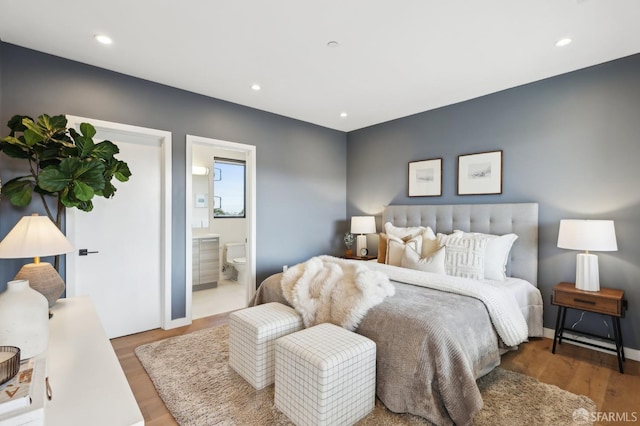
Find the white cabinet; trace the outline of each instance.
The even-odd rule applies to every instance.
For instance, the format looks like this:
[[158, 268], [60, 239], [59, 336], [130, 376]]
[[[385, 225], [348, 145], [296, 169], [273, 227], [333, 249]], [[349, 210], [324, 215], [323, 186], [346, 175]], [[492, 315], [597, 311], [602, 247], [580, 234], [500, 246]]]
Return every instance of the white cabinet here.
[[50, 321], [49, 345], [46, 357], [48, 377], [53, 393], [53, 398], [45, 403], [45, 426], [63, 426], [77, 425], [110, 426], [144, 425], [144, 420], [142, 415], [112, 346], [100, 322], [94, 306], [89, 297], [76, 297], [64, 299], [60, 299], [52, 309], [54, 314]]
[[202, 237], [193, 239], [192, 252], [192, 284], [195, 290], [199, 289], [216, 287], [219, 277], [220, 264], [219, 243], [219, 237]]

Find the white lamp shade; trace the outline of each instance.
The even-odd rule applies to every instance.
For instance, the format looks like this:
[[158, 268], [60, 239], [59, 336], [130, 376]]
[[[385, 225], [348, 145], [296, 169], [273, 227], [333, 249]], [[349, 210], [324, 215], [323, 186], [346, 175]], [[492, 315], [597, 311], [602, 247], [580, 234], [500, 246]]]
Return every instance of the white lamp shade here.
[[356, 234], [369, 234], [376, 233], [376, 229], [375, 220], [374, 216], [353, 216], [351, 219], [351, 233]]
[[577, 250], [594, 251], [617, 251], [617, 244], [614, 223], [612, 220], [582, 220], [571, 219], [567, 220], [561, 220], [559, 230], [557, 246], [560, 248]]
[[41, 257], [57, 255], [69, 253], [75, 250], [74, 246], [47, 216], [39, 216], [35, 214], [31, 216], [24, 216], [20, 220], [0, 243], [0, 258], [16, 259], [20, 258]]

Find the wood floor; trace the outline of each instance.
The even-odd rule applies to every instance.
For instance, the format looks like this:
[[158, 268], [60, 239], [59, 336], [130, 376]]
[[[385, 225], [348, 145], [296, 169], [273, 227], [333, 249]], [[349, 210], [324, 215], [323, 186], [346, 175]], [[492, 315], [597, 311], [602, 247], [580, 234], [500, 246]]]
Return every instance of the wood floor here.
[[[601, 418], [613, 417], [607, 413], [627, 414], [631, 420], [633, 412], [640, 423], [640, 362], [627, 360], [625, 364], [625, 374], [618, 373], [616, 356], [564, 343], [558, 347], [555, 355], [551, 354], [552, 339], [540, 338], [522, 345], [518, 351], [508, 353], [503, 356], [501, 367], [534, 377], [543, 382], [555, 385], [570, 392], [586, 395], [596, 403], [599, 412], [604, 414]], [[134, 353], [134, 349], [140, 345], [205, 328], [218, 326], [227, 323], [227, 313], [195, 320], [192, 325], [167, 331], [159, 329], [111, 340], [113, 346], [145, 419], [146, 425], [153, 426], [177, 425], [158, 395], [152, 383]], [[598, 425], [624, 424], [625, 423], [602, 421]]]

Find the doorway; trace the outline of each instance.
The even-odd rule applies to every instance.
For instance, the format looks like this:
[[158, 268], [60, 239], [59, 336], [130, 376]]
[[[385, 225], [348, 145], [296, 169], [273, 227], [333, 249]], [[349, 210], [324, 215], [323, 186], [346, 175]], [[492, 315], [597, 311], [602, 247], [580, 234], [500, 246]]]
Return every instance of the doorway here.
[[[69, 127], [79, 129], [80, 123], [87, 122], [95, 127], [97, 140], [110, 140], [120, 148], [118, 158], [128, 163], [132, 173], [130, 180], [124, 183], [116, 183], [117, 193], [112, 199], [94, 198], [94, 208], [90, 213], [73, 209], [66, 209], [66, 226], [67, 236], [76, 248], [76, 252], [66, 256], [67, 297], [87, 295], [91, 298], [109, 338], [131, 334], [159, 327], [171, 328], [170, 310], [171, 244], [171, 133], [163, 131], [67, 115]], [[79, 249], [87, 249], [88, 255], [79, 255]]]
[[[186, 140], [186, 268], [186, 316], [190, 319], [246, 307], [255, 292], [256, 261], [255, 256], [256, 224], [256, 146], [195, 136], [187, 135]], [[220, 267], [225, 263], [225, 243], [238, 240], [238, 234], [246, 243], [246, 277], [242, 283], [229, 279], [227, 274], [221, 274], [215, 288], [194, 291], [194, 277], [198, 269], [194, 266], [194, 254], [198, 255], [196, 241], [204, 234], [208, 238], [218, 239], [219, 259]], [[245, 182], [246, 188], [245, 206], [242, 221], [237, 218], [214, 218], [214, 210], [219, 212], [212, 186], [219, 172], [214, 169], [214, 153], [223, 153], [222, 157], [242, 162], [245, 166]], [[224, 228], [232, 230], [236, 237], [225, 237], [224, 233], [219, 230]]]

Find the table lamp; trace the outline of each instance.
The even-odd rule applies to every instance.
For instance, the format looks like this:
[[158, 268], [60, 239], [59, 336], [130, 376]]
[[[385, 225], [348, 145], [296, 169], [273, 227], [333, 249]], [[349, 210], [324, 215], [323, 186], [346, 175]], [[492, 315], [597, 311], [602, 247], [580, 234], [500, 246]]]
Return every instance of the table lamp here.
[[351, 219], [351, 234], [357, 234], [356, 247], [356, 256], [365, 256], [368, 254], [367, 245], [367, 239], [366, 234], [376, 233], [375, 219], [374, 216], [353, 216]]
[[30, 216], [24, 216], [19, 221], [0, 243], [0, 258], [16, 259], [34, 257], [34, 262], [23, 266], [16, 276], [14, 280], [28, 280], [31, 287], [44, 295], [51, 308], [64, 291], [65, 287], [64, 281], [50, 263], [40, 261], [40, 257], [51, 256], [69, 253], [75, 250], [72, 244], [47, 216], [40, 216], [34, 214]]
[[614, 223], [612, 220], [582, 220], [570, 219], [568, 220], [561, 220], [559, 230], [557, 246], [561, 248], [576, 250], [585, 250], [585, 253], [578, 253], [576, 263], [576, 288], [581, 290], [590, 291], [600, 291], [598, 260], [597, 256], [588, 251], [617, 251], [617, 244]]

